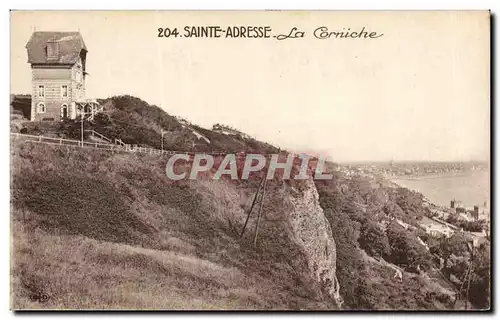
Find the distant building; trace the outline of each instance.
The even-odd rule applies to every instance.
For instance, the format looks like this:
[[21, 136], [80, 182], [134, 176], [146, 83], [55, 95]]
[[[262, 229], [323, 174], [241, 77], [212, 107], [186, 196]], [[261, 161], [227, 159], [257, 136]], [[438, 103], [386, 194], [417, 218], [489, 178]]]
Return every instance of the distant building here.
[[459, 207], [456, 207], [456, 212], [457, 214], [461, 213], [465, 213], [466, 211], [465, 207], [461, 206], [457, 206]]
[[487, 233], [484, 229], [482, 232], [463, 232], [462, 234], [464, 235], [468, 242], [470, 242], [473, 247], [478, 247], [488, 241], [487, 238]]
[[439, 221], [435, 219], [431, 219], [427, 217], [423, 217], [420, 222], [419, 225], [424, 229], [426, 233], [436, 237], [443, 236], [450, 237], [454, 234], [455, 230], [449, 226], [446, 222]]
[[473, 210], [472, 213], [472, 217], [475, 219], [473, 220], [478, 220], [479, 218], [479, 206], [475, 205]]
[[79, 32], [37, 32], [33, 33], [26, 46], [28, 57], [28, 61], [31, 65], [32, 83], [31, 108], [31, 121], [57, 121], [66, 118], [74, 119], [83, 113], [93, 116], [98, 110], [98, 102], [85, 98], [85, 83], [87, 74], [86, 70], [87, 54], [88, 50]]
[[232, 127], [221, 124], [214, 124], [212, 130], [226, 135], [236, 135], [246, 139], [248, 139], [251, 137], [246, 134]]

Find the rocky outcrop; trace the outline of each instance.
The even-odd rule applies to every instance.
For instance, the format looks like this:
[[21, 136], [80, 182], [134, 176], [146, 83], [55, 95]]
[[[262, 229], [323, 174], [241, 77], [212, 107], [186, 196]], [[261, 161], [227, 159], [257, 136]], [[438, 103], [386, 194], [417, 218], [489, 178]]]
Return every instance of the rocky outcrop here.
[[306, 257], [310, 274], [320, 284], [322, 291], [335, 301], [340, 308], [342, 304], [342, 299], [339, 293], [339, 285], [336, 275], [336, 246], [332, 234], [331, 228], [319, 203], [319, 196], [314, 182], [311, 178], [305, 181], [305, 188], [295, 196], [290, 196], [288, 200], [290, 208], [287, 219], [291, 227], [291, 236], [301, 249]]

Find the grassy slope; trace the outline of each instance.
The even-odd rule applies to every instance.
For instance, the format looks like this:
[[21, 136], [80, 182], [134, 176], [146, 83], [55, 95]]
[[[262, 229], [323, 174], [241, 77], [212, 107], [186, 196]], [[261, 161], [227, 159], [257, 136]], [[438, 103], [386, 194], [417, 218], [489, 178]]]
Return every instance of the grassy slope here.
[[276, 152], [276, 148], [267, 144], [251, 139], [245, 139], [235, 136], [229, 136], [193, 125], [190, 127], [209, 139], [210, 143], [196, 137], [190, 129], [180, 124], [176, 118], [168, 114], [155, 105], [151, 105], [140, 99], [129, 96], [115, 96], [100, 102], [104, 105], [106, 115], [102, 121], [97, 120], [92, 126], [97, 131], [113, 139], [118, 138], [127, 143], [145, 145], [157, 148], [161, 148], [161, 130], [166, 131], [164, 138], [164, 148], [174, 150], [186, 150], [228, 152], [238, 152], [243, 151], [261, 153]]
[[[246, 185], [235, 185], [224, 182], [201, 181], [174, 183], [166, 178], [164, 171], [165, 160], [157, 157], [81, 150], [41, 145], [13, 145], [12, 206], [13, 261], [12, 266], [13, 308], [189, 308], [202, 309], [211, 308], [276, 309], [317, 308], [333, 307], [330, 302], [321, 301], [316, 288], [304, 273], [306, 267], [301, 254], [287, 237], [286, 226], [271, 222], [262, 224], [258, 248], [254, 248], [249, 234], [240, 241], [238, 233], [244, 220], [244, 208], [248, 207], [256, 180]], [[279, 215], [278, 209], [268, 204], [267, 209], [271, 216]], [[50, 296], [47, 302], [37, 301], [36, 297], [44, 294]]]

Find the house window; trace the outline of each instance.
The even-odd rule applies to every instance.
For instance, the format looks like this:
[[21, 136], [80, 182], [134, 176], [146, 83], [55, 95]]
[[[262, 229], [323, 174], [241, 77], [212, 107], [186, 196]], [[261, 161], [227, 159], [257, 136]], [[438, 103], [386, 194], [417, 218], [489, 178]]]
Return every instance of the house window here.
[[38, 97], [45, 97], [45, 87], [43, 85], [39, 85], [38, 88]]
[[66, 85], [62, 85], [61, 88], [61, 97], [66, 98], [64, 97], [68, 97], [68, 86]]
[[45, 103], [41, 102], [38, 105], [38, 113], [44, 113], [46, 112], [46, 108]]
[[65, 119], [68, 118], [68, 105], [66, 104], [62, 104], [61, 109], [61, 119]]
[[80, 70], [76, 70], [76, 81], [77, 83], [81, 83], [82, 81], [82, 74]]

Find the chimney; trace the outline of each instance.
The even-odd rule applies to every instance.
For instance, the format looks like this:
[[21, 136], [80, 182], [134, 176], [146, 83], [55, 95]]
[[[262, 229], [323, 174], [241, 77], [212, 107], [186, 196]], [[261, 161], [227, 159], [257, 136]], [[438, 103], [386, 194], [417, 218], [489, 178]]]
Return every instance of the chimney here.
[[55, 41], [49, 41], [48, 40], [46, 49], [47, 59], [50, 60], [58, 60], [59, 54], [59, 43]]
[[452, 210], [455, 206], [455, 201], [453, 200], [451, 200], [450, 204], [450, 208], [452, 208]]

